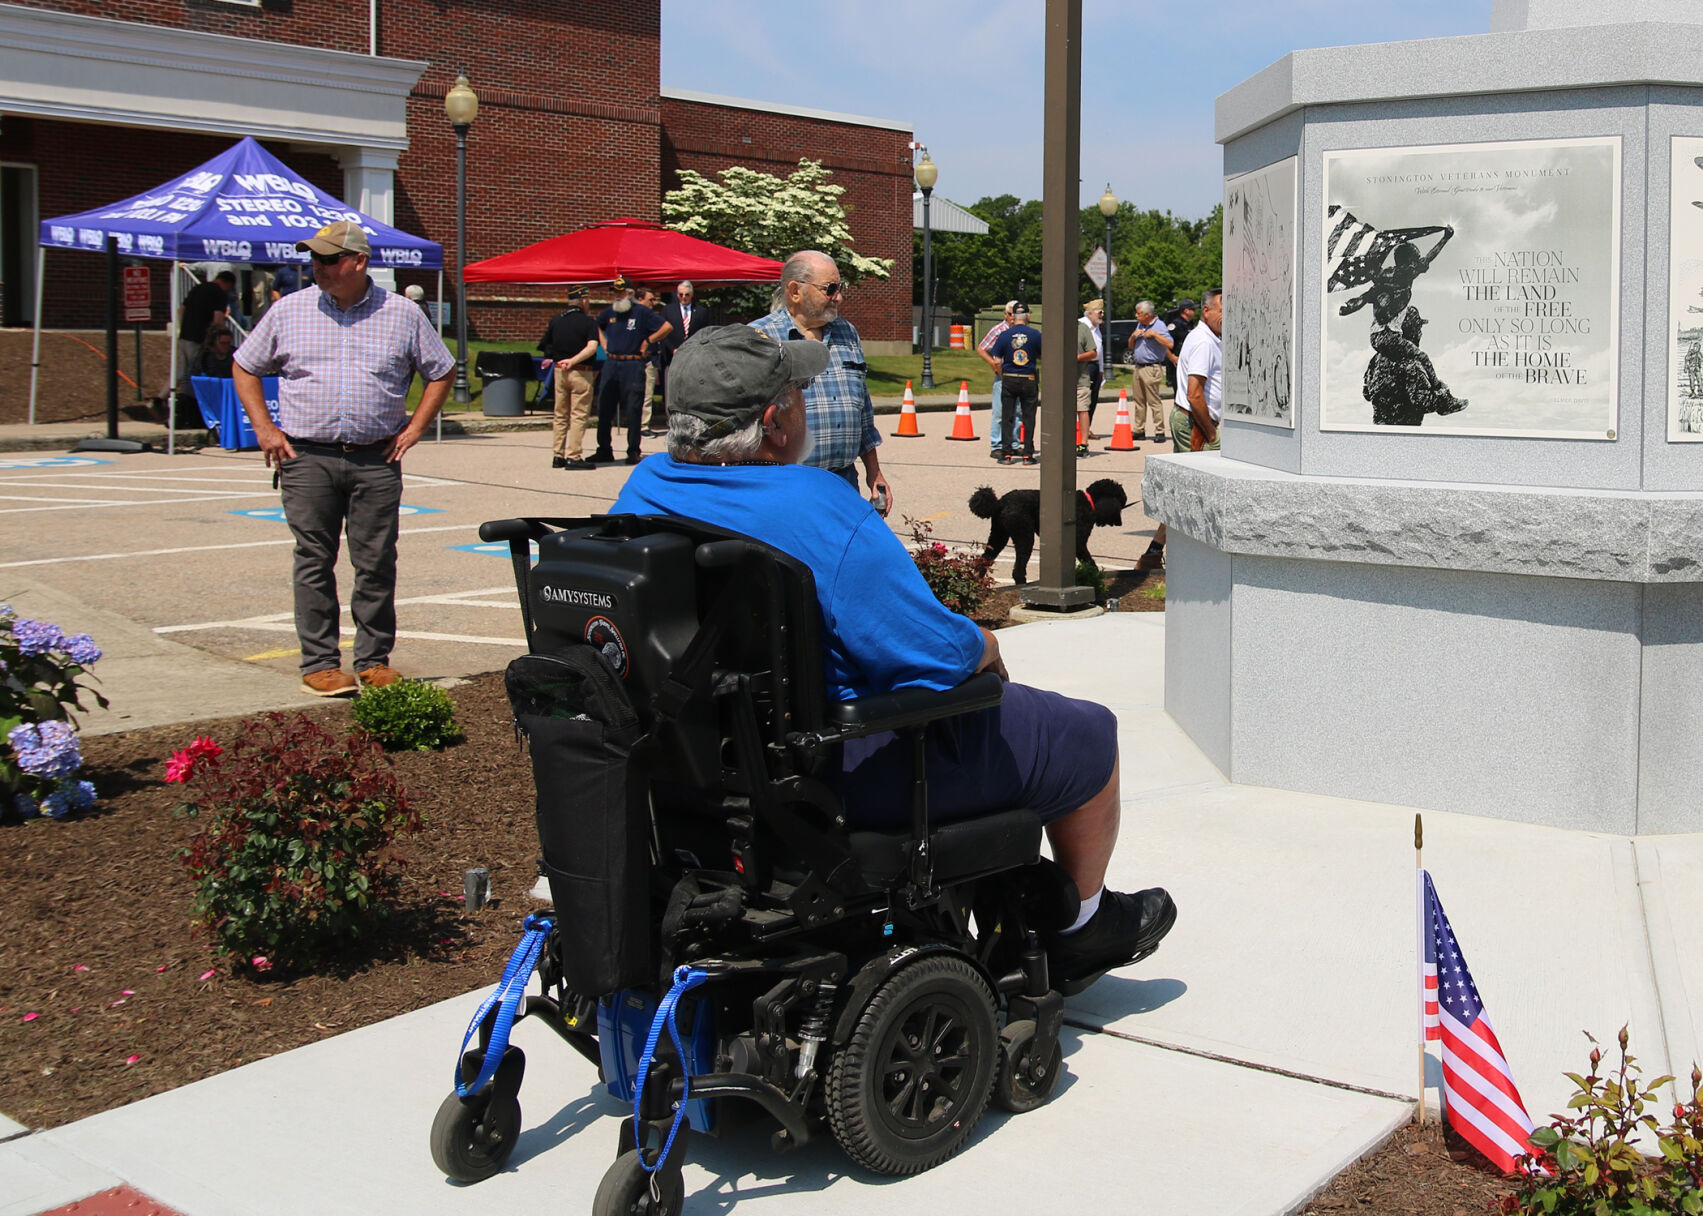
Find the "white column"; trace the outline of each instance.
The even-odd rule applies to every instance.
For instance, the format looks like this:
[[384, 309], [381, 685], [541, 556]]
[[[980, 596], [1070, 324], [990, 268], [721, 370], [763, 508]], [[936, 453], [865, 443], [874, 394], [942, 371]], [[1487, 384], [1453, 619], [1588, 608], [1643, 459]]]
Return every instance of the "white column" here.
[[[372, 218], [394, 226], [395, 173], [399, 154], [396, 150], [357, 146], [348, 146], [339, 150], [338, 159], [344, 174], [344, 201]], [[394, 271], [374, 264], [369, 271], [374, 281], [391, 290], [395, 289]]]

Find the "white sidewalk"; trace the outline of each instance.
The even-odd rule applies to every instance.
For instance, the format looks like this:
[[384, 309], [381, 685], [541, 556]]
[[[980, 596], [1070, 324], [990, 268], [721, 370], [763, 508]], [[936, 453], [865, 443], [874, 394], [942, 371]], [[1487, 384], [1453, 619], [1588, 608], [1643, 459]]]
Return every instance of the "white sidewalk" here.
[[[1118, 711], [1123, 752], [1123, 836], [1110, 879], [1121, 890], [1162, 883], [1177, 897], [1180, 920], [1159, 954], [1070, 1002], [1065, 1077], [1051, 1105], [1025, 1116], [988, 1116], [965, 1151], [933, 1172], [901, 1181], [854, 1170], [829, 1138], [777, 1156], [761, 1119], [691, 1145], [686, 1210], [794, 1213], [803, 1194], [821, 1216], [874, 1212], [895, 1204], [965, 1216], [1014, 1208], [1272, 1216], [1289, 1212], [1406, 1118], [1417, 1081], [1412, 810], [1228, 785], [1162, 711], [1164, 616], [1155, 612], [1004, 630], [1000, 646], [1014, 678], [1101, 700]], [[470, 994], [57, 1129], [0, 1144], [0, 1216], [27, 1216], [125, 1182], [189, 1216], [322, 1212], [586, 1211], [615, 1147], [620, 1107], [597, 1087], [592, 1069], [540, 1027], [523, 1022], [516, 1039], [528, 1052], [523, 1135], [506, 1171], [470, 1190], [446, 1182], [429, 1161], [426, 1130], [449, 1084], [460, 1035], [480, 994]], [[1581, 1029], [1608, 1043], [1624, 1022], [1648, 1075], [1687, 1071], [1703, 1037], [1703, 837], [1619, 839], [1427, 812], [1426, 859], [1534, 1119], [1561, 1108], [1589, 1048]]]

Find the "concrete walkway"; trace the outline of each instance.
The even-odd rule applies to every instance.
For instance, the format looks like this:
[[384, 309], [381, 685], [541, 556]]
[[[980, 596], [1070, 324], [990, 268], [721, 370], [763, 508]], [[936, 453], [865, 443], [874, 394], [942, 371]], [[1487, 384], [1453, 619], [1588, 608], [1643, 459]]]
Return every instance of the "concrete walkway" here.
[[[1228, 784], [1163, 711], [1163, 615], [1130, 613], [1005, 630], [1001, 647], [1014, 678], [1104, 701], [1120, 716], [1124, 834], [1108, 880], [1120, 890], [1163, 883], [1179, 902], [1179, 924], [1153, 959], [1105, 979], [1068, 1005], [1067, 1076], [1052, 1104], [1026, 1116], [989, 1116], [965, 1151], [933, 1172], [898, 1182], [853, 1169], [829, 1138], [776, 1156], [761, 1120], [694, 1145], [686, 1174], [689, 1211], [797, 1212], [801, 1195], [823, 1216], [873, 1212], [890, 1205], [966, 1216], [1021, 1207], [1038, 1212], [1113, 1211], [1274, 1216], [1291, 1211], [1407, 1119], [1418, 1080], [1411, 810]], [[124, 1184], [188, 1216], [353, 1211], [586, 1210], [615, 1146], [619, 1106], [596, 1086], [593, 1072], [540, 1027], [522, 1023], [516, 1039], [528, 1052], [522, 1139], [506, 1171], [470, 1191], [445, 1182], [429, 1161], [426, 1130], [449, 1084], [459, 1036], [482, 993], [472, 993], [47, 1132], [20, 1135], [0, 1145], [0, 1216], [28, 1216]], [[1427, 812], [1427, 861], [1534, 1118], [1562, 1108], [1589, 1047], [1582, 1029], [1607, 1043], [1624, 1023], [1647, 1073], [1688, 1072], [1703, 1037], [1703, 837], [1615, 838]], [[129, 669], [102, 667], [110, 695], [131, 696]], [[208, 716], [200, 694], [179, 706], [180, 721]]]

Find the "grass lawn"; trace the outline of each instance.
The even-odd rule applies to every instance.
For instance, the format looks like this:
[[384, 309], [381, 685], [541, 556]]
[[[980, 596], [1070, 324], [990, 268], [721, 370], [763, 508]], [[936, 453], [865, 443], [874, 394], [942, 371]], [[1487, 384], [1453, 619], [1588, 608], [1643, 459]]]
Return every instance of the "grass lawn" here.
[[[932, 369], [937, 392], [956, 392], [960, 380], [967, 380], [973, 396], [991, 394], [992, 371], [974, 351], [935, 350], [932, 357]], [[922, 355], [917, 353], [903, 356], [878, 356], [869, 358], [868, 387], [873, 396], [900, 396], [907, 380], [912, 382], [914, 392], [921, 392]], [[1128, 387], [1130, 369], [1120, 366], [1109, 385], [1102, 387], [1101, 400], [1105, 401], [1108, 387], [1114, 399], [1118, 387]]]
[[[473, 370], [478, 354], [483, 351], [522, 351], [536, 355], [535, 344], [519, 341], [484, 341], [470, 340], [468, 344], [467, 363], [471, 402], [467, 405], [458, 405], [451, 399], [446, 401], [443, 412], [446, 416], [462, 412], [478, 412], [482, 407], [482, 382]], [[411, 412], [418, 403], [423, 390], [423, 382], [417, 375], [410, 388], [407, 405]], [[451, 331], [445, 335], [445, 341], [453, 357], [456, 349], [455, 334]], [[537, 385], [528, 385], [526, 399], [530, 404]]]

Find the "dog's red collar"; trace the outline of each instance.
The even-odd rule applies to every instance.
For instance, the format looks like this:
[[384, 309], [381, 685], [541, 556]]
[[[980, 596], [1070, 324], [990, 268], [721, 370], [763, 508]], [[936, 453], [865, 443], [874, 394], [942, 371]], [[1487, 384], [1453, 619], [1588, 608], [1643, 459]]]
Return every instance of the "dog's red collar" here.
[[1095, 511], [1094, 502], [1091, 495], [1087, 490], [1083, 490], [1082, 493], [1090, 509], [1091, 514]]

